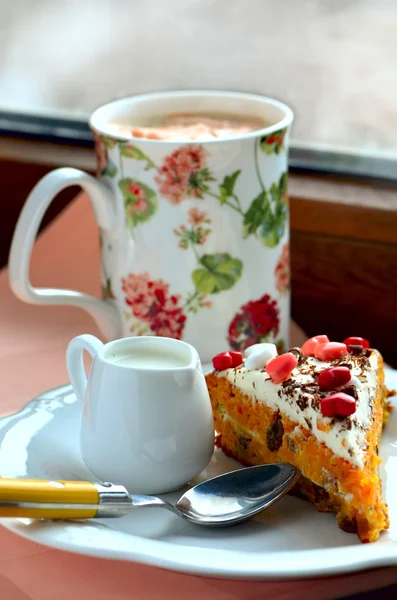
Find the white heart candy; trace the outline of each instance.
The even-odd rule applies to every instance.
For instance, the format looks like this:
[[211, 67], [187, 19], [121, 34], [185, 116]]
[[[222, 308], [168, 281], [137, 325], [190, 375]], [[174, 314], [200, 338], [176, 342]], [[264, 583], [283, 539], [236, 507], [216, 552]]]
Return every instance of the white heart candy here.
[[278, 355], [276, 347], [274, 344], [257, 344], [254, 346], [264, 346], [263, 350], [258, 348], [258, 349], [249, 354], [245, 361], [245, 367], [250, 370], [262, 369], [274, 358]]
[[278, 354], [275, 344], [271, 343], [259, 343], [252, 345], [245, 349], [244, 354], [246, 358], [250, 356], [253, 353], [255, 353], [267, 350], [272, 352], [273, 356], [271, 357], [276, 357]]

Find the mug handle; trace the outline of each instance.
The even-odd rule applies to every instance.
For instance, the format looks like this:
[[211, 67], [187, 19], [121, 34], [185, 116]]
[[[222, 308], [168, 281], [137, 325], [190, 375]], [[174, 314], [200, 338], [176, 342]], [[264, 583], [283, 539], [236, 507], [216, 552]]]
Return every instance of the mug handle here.
[[122, 230], [125, 222], [124, 208], [121, 202], [113, 196], [110, 190], [107, 186], [90, 175], [80, 170], [72, 168], [60, 168], [51, 172], [41, 179], [28, 196], [18, 220], [12, 241], [9, 258], [9, 281], [11, 289], [18, 298], [28, 303], [49, 305], [53, 304], [78, 306], [86, 310], [93, 318], [106, 338], [113, 339], [120, 337], [122, 332], [122, 324], [117, 309], [104, 301], [89, 295], [75, 291], [69, 290], [45, 288], [34, 288], [29, 281], [29, 268], [32, 249], [43, 216], [56, 195], [65, 188], [74, 185], [80, 186], [89, 196], [98, 226], [106, 232]]
[[99, 351], [103, 348], [104, 344], [97, 338], [90, 334], [84, 334], [74, 338], [69, 342], [66, 353], [66, 358], [67, 368], [72, 387], [77, 399], [83, 402], [87, 385], [87, 378], [84, 367], [83, 354], [84, 350], [88, 351], [94, 360]]

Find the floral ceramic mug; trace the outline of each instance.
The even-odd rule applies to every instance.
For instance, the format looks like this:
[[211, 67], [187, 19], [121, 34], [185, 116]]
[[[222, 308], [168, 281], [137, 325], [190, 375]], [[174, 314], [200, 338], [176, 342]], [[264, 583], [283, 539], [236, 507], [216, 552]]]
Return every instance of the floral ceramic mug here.
[[[14, 235], [9, 262], [10, 284], [15, 294], [24, 301], [40, 304], [70, 304], [84, 308], [94, 317], [106, 339], [135, 335], [156, 335], [185, 340], [197, 348], [204, 362], [227, 347], [239, 350], [260, 341], [274, 341], [282, 348], [289, 343], [289, 228], [287, 186], [287, 155], [289, 130], [293, 117], [291, 110], [280, 102], [260, 96], [238, 93], [201, 91], [149, 94], [116, 101], [99, 108], [91, 117], [90, 124], [94, 134], [99, 178], [71, 168], [58, 169], [44, 177], [31, 192], [22, 211]], [[89, 194], [100, 232], [102, 264], [103, 300], [68, 290], [32, 288], [28, 278], [31, 249], [43, 215], [57, 193], [70, 185], [79, 185]], [[148, 119], [154, 115], [167, 115], [176, 113], [207, 114], [231, 114], [238, 118], [261, 118], [267, 127], [236, 136], [202, 142], [135, 138], [115, 133], [115, 124], [122, 126]]]

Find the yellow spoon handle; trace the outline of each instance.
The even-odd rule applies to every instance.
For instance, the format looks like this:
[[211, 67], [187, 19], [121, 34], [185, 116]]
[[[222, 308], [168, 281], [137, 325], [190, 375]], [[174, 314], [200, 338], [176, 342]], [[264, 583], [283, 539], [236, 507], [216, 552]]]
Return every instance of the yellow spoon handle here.
[[[122, 512], [122, 507], [131, 502], [127, 491], [121, 486], [114, 486], [110, 484], [94, 484], [90, 482], [72, 481], [57, 481], [22, 479], [0, 478], [0, 517], [14, 517], [60, 519], [87, 519], [103, 515], [106, 511], [106, 505], [115, 501], [119, 503], [120, 509], [117, 513]], [[114, 510], [114, 516], [119, 516]]]

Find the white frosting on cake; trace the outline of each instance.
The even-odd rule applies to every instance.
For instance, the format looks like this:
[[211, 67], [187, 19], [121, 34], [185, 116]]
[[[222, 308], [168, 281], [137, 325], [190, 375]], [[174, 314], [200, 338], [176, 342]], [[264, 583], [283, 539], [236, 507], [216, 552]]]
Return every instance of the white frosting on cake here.
[[[317, 384], [317, 377], [320, 372], [330, 366], [330, 362], [323, 362], [311, 357], [304, 363], [295, 368], [289, 380], [280, 384], [274, 384], [265, 371], [248, 369], [244, 366], [213, 372], [217, 376], [226, 378], [245, 394], [262, 402], [275, 411], [280, 411], [302, 428], [309, 429], [314, 436], [332, 450], [334, 454], [343, 458], [360, 468], [363, 467], [367, 431], [372, 422], [373, 405], [377, 389], [379, 358], [378, 352], [373, 350], [368, 359], [362, 355], [355, 356], [349, 355], [343, 358], [343, 364], [351, 364], [352, 380], [347, 384], [333, 391], [320, 391]], [[357, 391], [357, 411], [350, 417], [332, 419], [321, 414], [319, 398], [353, 386]], [[331, 425], [330, 430], [324, 431], [318, 427], [322, 425]], [[304, 386], [312, 386], [306, 390]]]

